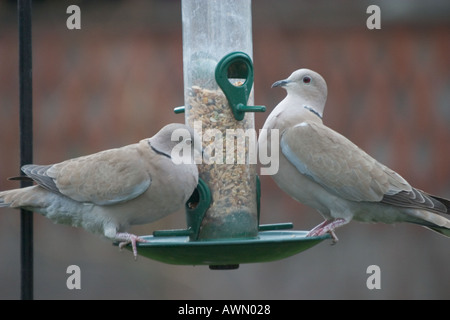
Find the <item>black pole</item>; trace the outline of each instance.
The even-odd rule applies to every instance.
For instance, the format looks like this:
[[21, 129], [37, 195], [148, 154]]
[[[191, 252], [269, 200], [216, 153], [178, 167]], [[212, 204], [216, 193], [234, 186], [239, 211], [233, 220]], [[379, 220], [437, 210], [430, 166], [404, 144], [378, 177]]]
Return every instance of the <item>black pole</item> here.
[[[33, 141], [32, 118], [32, 38], [31, 15], [32, 0], [18, 0], [19, 47], [19, 80], [20, 84], [19, 88], [20, 102], [20, 166], [32, 163], [33, 154], [32, 139]], [[25, 210], [21, 210], [21, 300], [33, 300], [33, 216], [31, 212]], [[21, 188], [31, 186], [31, 182], [25, 181], [21, 181]]]

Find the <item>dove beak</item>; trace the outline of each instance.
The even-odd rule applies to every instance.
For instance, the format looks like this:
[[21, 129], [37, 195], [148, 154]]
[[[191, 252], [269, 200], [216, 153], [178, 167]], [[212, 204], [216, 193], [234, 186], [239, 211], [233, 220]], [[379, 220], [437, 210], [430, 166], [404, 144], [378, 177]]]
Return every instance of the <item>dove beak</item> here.
[[290, 81], [288, 80], [281, 80], [279, 81], [278, 81], [272, 84], [272, 88], [277, 87], [283, 87], [287, 85]]

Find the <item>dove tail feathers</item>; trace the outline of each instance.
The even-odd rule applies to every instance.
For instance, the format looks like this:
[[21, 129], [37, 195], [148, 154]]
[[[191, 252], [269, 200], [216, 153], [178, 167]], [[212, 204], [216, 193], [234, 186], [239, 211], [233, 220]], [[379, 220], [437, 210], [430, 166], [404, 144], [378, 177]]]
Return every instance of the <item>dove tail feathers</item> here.
[[432, 195], [428, 195], [432, 198], [438, 201], [443, 204], [446, 208], [446, 213], [450, 215], [450, 200], [440, 197]]
[[27, 188], [16, 189], [0, 192], [0, 207], [23, 208], [31, 208], [43, 206], [45, 199], [44, 195], [39, 191], [44, 190], [38, 186], [25, 187]]
[[0, 192], [0, 207], [9, 207], [11, 206], [11, 202], [10, 204], [7, 199], [9, 198], [8, 196], [12, 190], [8, 190], [10, 191], [6, 191]]
[[450, 238], [450, 229], [439, 227], [425, 227], [428, 229], [438, 233], [442, 235]]
[[409, 214], [415, 218], [409, 222], [421, 225], [426, 228], [436, 232], [447, 237], [450, 237], [450, 220], [438, 214], [429, 211], [421, 210], [411, 210]]

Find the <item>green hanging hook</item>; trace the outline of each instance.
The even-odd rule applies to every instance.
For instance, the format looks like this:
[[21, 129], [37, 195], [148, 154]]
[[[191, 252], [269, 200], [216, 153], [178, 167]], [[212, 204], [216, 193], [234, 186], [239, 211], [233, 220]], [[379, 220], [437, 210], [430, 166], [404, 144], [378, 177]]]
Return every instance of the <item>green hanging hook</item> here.
[[[265, 106], [247, 106], [247, 104], [252, 88], [254, 80], [253, 73], [253, 65], [249, 56], [243, 52], [232, 52], [223, 57], [216, 67], [215, 74], [216, 82], [222, 90], [227, 98], [235, 119], [239, 121], [243, 120], [246, 112], [265, 112]], [[237, 85], [230, 82], [230, 79], [245, 79], [244, 83]]]

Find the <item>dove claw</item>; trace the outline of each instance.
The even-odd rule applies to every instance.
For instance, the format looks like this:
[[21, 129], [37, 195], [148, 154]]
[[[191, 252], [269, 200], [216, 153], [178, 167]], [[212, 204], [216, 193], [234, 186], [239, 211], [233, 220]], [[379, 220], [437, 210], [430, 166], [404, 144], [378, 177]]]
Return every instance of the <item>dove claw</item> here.
[[320, 236], [328, 233], [331, 235], [332, 241], [332, 245], [336, 244], [339, 240], [336, 235], [334, 231], [337, 228], [347, 223], [346, 219], [338, 218], [334, 220], [326, 220], [321, 223], [315, 227], [308, 233], [306, 237]]
[[333, 245], [337, 244], [337, 243], [339, 240], [334, 231], [329, 231], [330, 236], [331, 234], [332, 241], [331, 245]]
[[136, 243], [139, 242], [148, 242], [148, 241], [140, 237], [133, 234], [127, 233], [117, 233], [115, 237], [116, 240], [121, 240], [121, 241], [118, 246], [120, 250], [122, 250], [124, 246], [125, 246], [131, 243], [133, 252], [134, 260], [137, 260], [137, 248]]

